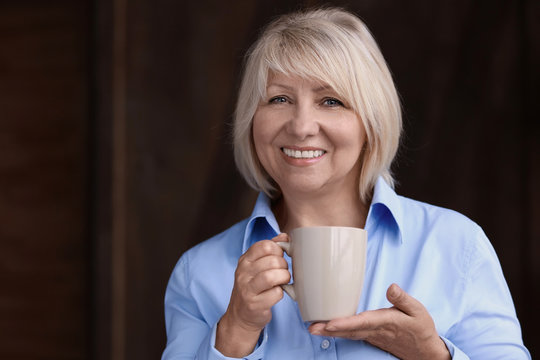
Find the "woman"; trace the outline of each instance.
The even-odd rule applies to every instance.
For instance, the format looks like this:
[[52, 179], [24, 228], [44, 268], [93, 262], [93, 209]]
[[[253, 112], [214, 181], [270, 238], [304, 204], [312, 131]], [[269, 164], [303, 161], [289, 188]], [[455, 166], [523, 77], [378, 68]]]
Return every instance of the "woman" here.
[[[249, 51], [235, 115], [234, 140], [237, 166], [249, 184], [261, 192], [251, 216], [222, 233], [196, 246], [183, 255], [173, 272], [166, 292], [165, 305], [168, 340], [163, 359], [215, 359], [234, 358], [257, 359], [309, 359], [323, 357], [342, 359], [379, 359], [396, 357], [406, 359], [488, 359], [492, 358], [529, 359], [530, 355], [522, 343], [520, 329], [511, 298], [494, 251], [481, 229], [463, 215], [398, 196], [394, 191], [390, 166], [397, 151], [401, 129], [400, 105], [392, 79], [381, 53], [366, 27], [356, 16], [339, 9], [320, 9], [286, 15], [271, 23]], [[369, 234], [366, 275], [357, 315], [324, 323], [307, 324], [302, 321], [296, 303], [283, 293], [279, 285], [290, 282], [290, 260], [274, 242], [288, 240], [287, 233], [294, 227], [328, 225], [366, 228]]]

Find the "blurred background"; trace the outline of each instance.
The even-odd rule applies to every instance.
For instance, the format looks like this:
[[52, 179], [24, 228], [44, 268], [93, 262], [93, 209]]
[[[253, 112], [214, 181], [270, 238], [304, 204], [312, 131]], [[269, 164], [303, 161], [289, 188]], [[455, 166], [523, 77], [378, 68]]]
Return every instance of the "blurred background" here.
[[[256, 196], [241, 180], [233, 164], [229, 133], [243, 55], [264, 24], [277, 15], [306, 6], [320, 5], [320, 1], [286, 1], [48, 0], [0, 0], [0, 359], [158, 359], [166, 343], [162, 302], [167, 280], [178, 258], [187, 249], [249, 215]], [[539, 125], [540, 5], [539, 1], [408, 0], [327, 1], [323, 4], [345, 6], [359, 15], [373, 32], [393, 73], [403, 104], [406, 135], [394, 168], [400, 194], [462, 212], [482, 226], [497, 251], [522, 324], [524, 340], [533, 355], [540, 355], [540, 136]]]

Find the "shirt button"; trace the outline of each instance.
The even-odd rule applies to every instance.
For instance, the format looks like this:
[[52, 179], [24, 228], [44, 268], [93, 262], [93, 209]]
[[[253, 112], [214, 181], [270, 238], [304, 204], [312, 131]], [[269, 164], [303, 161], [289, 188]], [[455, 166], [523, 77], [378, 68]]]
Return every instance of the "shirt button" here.
[[329, 348], [330, 346], [330, 341], [326, 339], [324, 339], [321, 343], [321, 348], [325, 350]]

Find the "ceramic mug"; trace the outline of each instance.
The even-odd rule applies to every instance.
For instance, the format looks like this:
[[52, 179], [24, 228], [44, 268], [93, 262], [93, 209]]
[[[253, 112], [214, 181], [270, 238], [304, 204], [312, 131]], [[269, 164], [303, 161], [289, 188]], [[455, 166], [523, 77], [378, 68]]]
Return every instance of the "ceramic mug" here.
[[356, 314], [364, 279], [367, 243], [367, 231], [359, 228], [345, 227], [326, 226], [322, 227], [308, 227], [296, 228], [289, 233], [290, 242], [280, 242], [276, 243], [292, 258], [292, 272], [295, 283], [282, 286], [283, 290], [298, 304], [303, 320], [309, 322], [324, 321]]

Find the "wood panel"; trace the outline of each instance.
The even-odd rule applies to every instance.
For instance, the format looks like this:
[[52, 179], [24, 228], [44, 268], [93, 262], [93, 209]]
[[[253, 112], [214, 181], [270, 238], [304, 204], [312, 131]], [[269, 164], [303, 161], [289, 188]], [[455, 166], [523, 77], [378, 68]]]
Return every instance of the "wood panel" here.
[[0, 359], [86, 359], [89, 348], [89, 242], [87, 223], [88, 186], [87, 177], [88, 75], [87, 68], [88, 16], [85, 2], [57, 1], [3, 1], [0, 5], [0, 151], [0, 284]]

